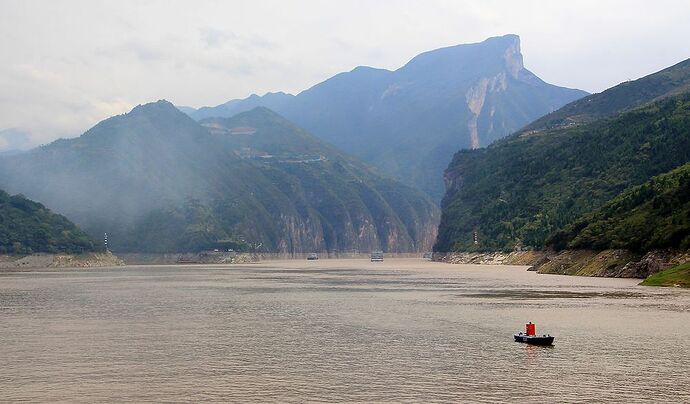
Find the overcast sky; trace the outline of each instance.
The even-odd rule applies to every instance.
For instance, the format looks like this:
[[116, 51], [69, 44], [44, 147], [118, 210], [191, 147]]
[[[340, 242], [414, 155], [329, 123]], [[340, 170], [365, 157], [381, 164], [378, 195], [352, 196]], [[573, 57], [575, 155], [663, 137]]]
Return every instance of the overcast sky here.
[[153, 1], [133, 0], [104, 1], [0, 0], [0, 150], [49, 142], [55, 138], [77, 136], [102, 119], [127, 111], [138, 104], [165, 98], [179, 105], [215, 105], [231, 99], [269, 91], [298, 92], [335, 74], [362, 65], [394, 69], [421, 52], [445, 46], [482, 41], [487, 37], [513, 33], [521, 36], [525, 66], [549, 83], [597, 92], [625, 80], [638, 78], [690, 57], [690, 0], [626, 1], [491, 1], [429, 0], [307, 1]]

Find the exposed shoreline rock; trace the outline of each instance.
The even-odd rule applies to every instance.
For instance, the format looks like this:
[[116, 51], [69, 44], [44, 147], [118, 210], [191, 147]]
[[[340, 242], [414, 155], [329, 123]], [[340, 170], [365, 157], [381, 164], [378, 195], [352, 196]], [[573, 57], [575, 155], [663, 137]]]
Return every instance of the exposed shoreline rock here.
[[64, 254], [52, 254], [40, 253], [23, 256], [14, 256], [6, 255], [0, 256], [0, 270], [32, 269], [43, 268], [83, 268], [102, 267], [121, 266], [126, 264], [121, 259], [109, 252], [104, 253]]
[[680, 264], [690, 261], [690, 251], [664, 250], [653, 250], [643, 255], [626, 250], [605, 250], [601, 251], [587, 250], [564, 250], [559, 252], [551, 251], [517, 251], [508, 253], [500, 252], [474, 253], [461, 252], [453, 253], [434, 253], [434, 261], [458, 264], [498, 265], [524, 265], [531, 267], [527, 269], [538, 273], [603, 277], [636, 278], [643, 279], [651, 275]]
[[500, 265], [533, 265], [545, 256], [545, 253], [538, 251], [517, 251], [508, 253], [502, 252], [488, 252], [484, 253], [474, 252], [436, 253], [435, 252], [432, 260], [454, 264]]
[[185, 264], [230, 264], [251, 263], [258, 262], [261, 258], [258, 254], [252, 253], [224, 252], [225, 251], [207, 251], [196, 253], [124, 253], [120, 255], [126, 265], [162, 265]]

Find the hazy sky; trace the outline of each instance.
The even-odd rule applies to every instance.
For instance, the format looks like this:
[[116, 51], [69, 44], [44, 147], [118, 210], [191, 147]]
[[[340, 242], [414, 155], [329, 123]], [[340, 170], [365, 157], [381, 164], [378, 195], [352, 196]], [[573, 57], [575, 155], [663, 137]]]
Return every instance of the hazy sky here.
[[137, 104], [165, 98], [179, 105], [215, 105], [231, 99], [269, 91], [298, 92], [339, 72], [361, 65], [395, 69], [420, 52], [445, 46], [481, 41], [487, 37], [513, 33], [521, 36], [525, 66], [549, 83], [597, 92], [625, 80], [638, 78], [690, 57], [690, 0], [624, 1], [518, 1], [402, 0], [334, 1], [160, 1], [128, 0], [108, 1], [0, 0], [0, 149], [45, 143], [59, 137], [76, 136], [106, 117], [127, 111]]

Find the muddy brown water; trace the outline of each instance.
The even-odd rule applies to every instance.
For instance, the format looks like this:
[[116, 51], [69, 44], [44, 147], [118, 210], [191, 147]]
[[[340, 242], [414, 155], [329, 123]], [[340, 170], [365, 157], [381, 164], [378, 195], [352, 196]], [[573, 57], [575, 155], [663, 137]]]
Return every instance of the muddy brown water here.
[[[243, 402], [493, 402], [500, 401], [547, 402], [690, 402], [690, 290], [637, 287], [638, 280], [539, 275], [522, 267], [437, 264], [415, 259], [398, 259], [379, 264], [361, 260], [277, 261], [235, 266], [146, 266], [98, 269], [0, 273], [0, 401], [63, 402], [161, 401], [168, 402], [228, 401]], [[535, 347], [513, 342], [512, 333], [523, 329], [526, 320], [537, 323], [537, 332], [556, 335], [555, 347]]]

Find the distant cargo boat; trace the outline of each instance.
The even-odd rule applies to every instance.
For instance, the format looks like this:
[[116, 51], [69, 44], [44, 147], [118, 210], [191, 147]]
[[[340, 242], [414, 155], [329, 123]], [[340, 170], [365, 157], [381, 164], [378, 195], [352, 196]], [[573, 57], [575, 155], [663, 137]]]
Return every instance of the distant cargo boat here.
[[318, 254], [314, 253], [312, 253], [307, 256], [307, 260], [317, 260], [319, 259]]
[[382, 251], [374, 251], [376, 252], [372, 252], [370, 258], [371, 262], [383, 262], [384, 258], [384, 255]]

